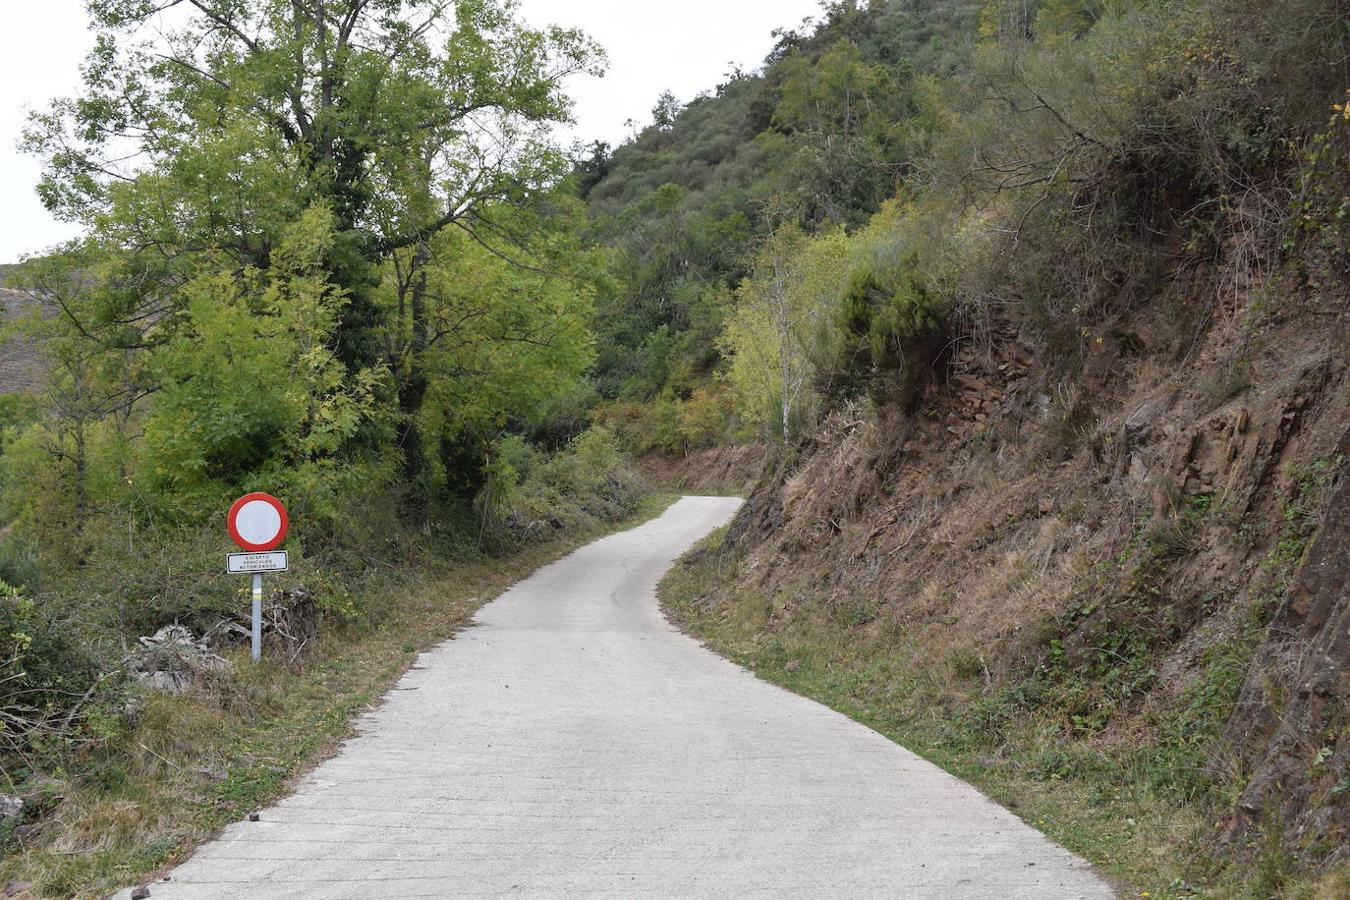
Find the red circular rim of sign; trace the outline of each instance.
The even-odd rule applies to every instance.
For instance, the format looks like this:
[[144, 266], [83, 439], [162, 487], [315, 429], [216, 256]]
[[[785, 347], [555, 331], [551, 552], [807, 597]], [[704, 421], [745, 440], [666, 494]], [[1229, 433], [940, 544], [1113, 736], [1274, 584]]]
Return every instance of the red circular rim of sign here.
[[[270, 551], [283, 543], [287, 534], [289, 522], [287, 512], [283, 504], [276, 498], [266, 493], [254, 492], [239, 498], [230, 508], [227, 520], [228, 530], [233, 541], [245, 551], [254, 552]], [[263, 501], [274, 507], [280, 517], [280, 527], [276, 536], [268, 542], [257, 544], [246, 541], [237, 530], [236, 517], [245, 504], [254, 501]]]

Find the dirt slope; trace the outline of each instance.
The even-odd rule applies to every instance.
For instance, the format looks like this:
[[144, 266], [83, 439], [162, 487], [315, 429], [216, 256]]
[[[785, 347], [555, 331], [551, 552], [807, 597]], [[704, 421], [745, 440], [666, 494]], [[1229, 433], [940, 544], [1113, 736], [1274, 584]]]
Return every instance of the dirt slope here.
[[653, 453], [639, 461], [639, 467], [649, 482], [660, 489], [683, 493], [745, 495], [753, 489], [763, 471], [767, 450], [762, 444], [744, 444], [694, 451], [676, 459]]

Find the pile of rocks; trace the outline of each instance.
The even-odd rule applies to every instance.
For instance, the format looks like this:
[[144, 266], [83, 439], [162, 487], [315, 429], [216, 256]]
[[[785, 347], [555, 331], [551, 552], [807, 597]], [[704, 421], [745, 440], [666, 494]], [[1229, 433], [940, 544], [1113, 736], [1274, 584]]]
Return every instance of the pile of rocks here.
[[234, 669], [230, 662], [212, 651], [206, 641], [196, 639], [188, 628], [180, 625], [169, 625], [158, 630], [154, 635], [139, 638], [143, 649], [125, 658], [124, 665], [131, 678], [153, 689], [180, 695], [195, 681], [204, 676], [230, 674]]

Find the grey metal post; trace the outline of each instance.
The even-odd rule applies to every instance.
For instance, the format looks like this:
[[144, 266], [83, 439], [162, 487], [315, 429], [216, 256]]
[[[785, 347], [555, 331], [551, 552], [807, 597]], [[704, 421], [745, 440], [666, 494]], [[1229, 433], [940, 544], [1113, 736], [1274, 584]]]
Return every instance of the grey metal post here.
[[262, 593], [263, 575], [255, 572], [252, 576], [252, 639], [251, 644], [252, 660], [256, 662], [260, 660], [261, 652], [262, 612]]

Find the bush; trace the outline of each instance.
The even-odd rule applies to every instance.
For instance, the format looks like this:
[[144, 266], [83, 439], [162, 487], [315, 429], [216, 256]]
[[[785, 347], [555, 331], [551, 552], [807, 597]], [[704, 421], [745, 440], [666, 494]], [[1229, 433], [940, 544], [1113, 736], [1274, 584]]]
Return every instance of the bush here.
[[0, 582], [15, 586], [19, 589], [31, 591], [39, 586], [41, 578], [41, 568], [38, 556], [38, 549], [35, 544], [16, 535], [11, 534], [0, 539]]
[[646, 489], [611, 431], [598, 425], [581, 434], [562, 450], [546, 455], [514, 436], [501, 440], [486, 477], [489, 484], [476, 500], [482, 536], [499, 547], [511, 547], [549, 536], [556, 531], [587, 528], [619, 521], [633, 512]]
[[57, 623], [45, 605], [41, 607], [4, 582], [0, 582], [0, 760], [11, 755], [26, 756], [36, 740], [64, 729], [98, 679], [99, 667], [83, 643], [67, 623]]
[[695, 389], [688, 400], [677, 404], [678, 424], [676, 429], [684, 451], [707, 448], [716, 445], [726, 436], [732, 415], [732, 404], [730, 393], [722, 382], [714, 382]]
[[909, 267], [888, 278], [869, 267], [854, 272], [838, 309], [838, 326], [843, 336], [832, 378], [834, 399], [855, 397], [864, 383], [875, 401], [911, 410], [920, 397], [926, 376], [947, 342], [949, 308], [945, 300], [927, 290], [919, 274]]

